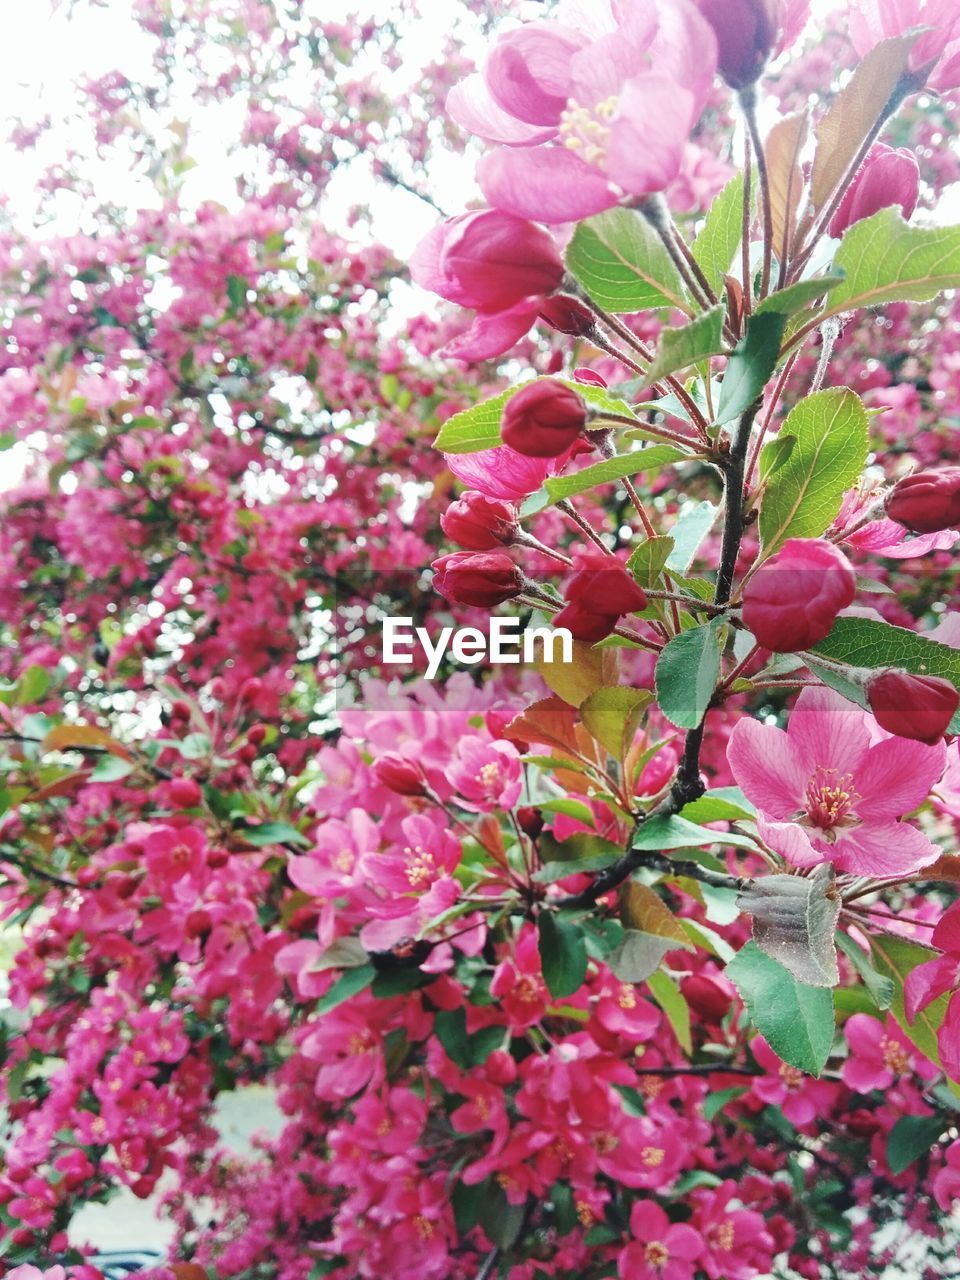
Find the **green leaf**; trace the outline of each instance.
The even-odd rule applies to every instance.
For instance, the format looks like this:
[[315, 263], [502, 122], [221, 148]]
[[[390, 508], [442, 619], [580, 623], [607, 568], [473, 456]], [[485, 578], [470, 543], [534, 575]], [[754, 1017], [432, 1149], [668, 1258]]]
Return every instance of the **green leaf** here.
[[246, 306], [246, 298], [248, 286], [247, 280], [241, 276], [231, 274], [227, 276], [226, 290], [231, 312], [235, 312]]
[[749, 941], [726, 967], [726, 975], [734, 983], [744, 1002], [748, 1016], [783, 1062], [818, 1077], [829, 1056], [833, 1041], [835, 1021], [832, 990], [822, 987], [813, 987], [799, 982], [780, 964], [762, 952], [755, 942]]
[[617, 207], [579, 223], [566, 252], [567, 267], [593, 300], [608, 312], [627, 313], [665, 306], [673, 307], [689, 314], [689, 308], [678, 271], [657, 233], [642, 215], [622, 207]]
[[833, 865], [824, 863], [808, 876], [777, 874], [761, 876], [740, 892], [737, 901], [739, 908], [751, 916], [753, 921], [752, 938], [764, 953], [781, 964], [800, 982], [819, 987], [834, 987], [840, 982], [834, 938], [841, 905], [835, 886]]
[[766, 442], [761, 450], [759, 460], [759, 473], [761, 481], [767, 480], [787, 462], [796, 447], [796, 439], [794, 435], [781, 432]]
[[581, 927], [573, 922], [561, 919], [552, 911], [542, 910], [537, 918], [538, 944], [544, 980], [551, 995], [556, 999], [563, 998], [572, 994], [580, 988], [586, 976], [587, 960], [586, 948]]
[[435, 1032], [446, 1053], [455, 1064], [465, 1070], [482, 1065], [493, 1050], [501, 1046], [504, 1040], [504, 1028], [500, 1026], [488, 1026], [468, 1035], [466, 1027], [466, 1009], [461, 1006], [454, 1010], [438, 1012], [434, 1022]]
[[90, 782], [111, 782], [120, 780], [130, 775], [135, 767], [133, 763], [116, 756], [104, 755], [97, 763], [90, 776]]
[[[822, 681], [865, 709], [867, 705], [863, 688], [832, 668], [816, 661], [819, 654], [835, 662], [861, 668], [899, 667], [917, 675], [937, 676], [947, 679], [960, 690], [960, 651], [917, 633], [876, 619], [849, 617], [839, 617], [830, 634], [810, 651], [809, 661]], [[949, 725], [949, 732], [960, 733], [960, 710]]]
[[860, 477], [866, 462], [868, 447], [868, 420], [863, 404], [855, 393], [845, 388], [831, 388], [814, 393], [798, 403], [787, 417], [781, 430], [796, 439], [793, 450], [772, 475], [762, 500], [759, 521], [760, 538], [764, 556], [769, 556], [788, 538], [815, 538], [827, 529], [839, 512], [843, 495]]
[[688, 460], [690, 455], [671, 445], [655, 445], [603, 460], [569, 475], [546, 478], [544, 485], [552, 504], [587, 491], [600, 485], [610, 483], [625, 476], [632, 476], [650, 471], [679, 461]]
[[868, 934], [874, 966], [879, 973], [893, 981], [894, 991], [890, 1012], [910, 1041], [935, 1064], [940, 1065], [937, 1034], [943, 1022], [949, 997], [945, 995], [937, 998], [919, 1012], [915, 1021], [911, 1024], [907, 1019], [904, 1004], [904, 983], [910, 972], [919, 965], [935, 958], [940, 953], [901, 937], [885, 934]]
[[919, 1159], [928, 1154], [944, 1133], [946, 1122], [942, 1116], [905, 1115], [898, 1118], [887, 1138], [887, 1159], [892, 1175], [898, 1175]]
[[655, 678], [657, 701], [663, 713], [671, 723], [680, 728], [695, 728], [702, 720], [716, 687], [721, 659], [720, 632], [723, 621], [713, 620], [674, 636], [662, 650], [656, 663]]
[[756, 313], [748, 319], [746, 333], [729, 358], [723, 379], [719, 404], [715, 421], [719, 426], [738, 417], [752, 405], [762, 391], [777, 362], [786, 321], [786, 317], [778, 312]]
[[845, 281], [831, 294], [824, 318], [861, 307], [874, 306], [896, 301], [927, 301], [943, 290], [960, 287], [960, 226], [921, 227], [906, 223], [898, 209], [889, 207], [850, 226], [834, 258], [834, 267], [845, 272]]
[[855, 941], [846, 933], [838, 931], [836, 935], [836, 944], [849, 960], [862, 979], [878, 1010], [884, 1011], [890, 1008], [895, 994], [895, 986], [891, 979], [878, 973], [870, 962], [869, 958]]
[[658, 583], [675, 544], [673, 538], [668, 536], [659, 535], [640, 542], [631, 553], [626, 566], [640, 586], [646, 589], [654, 588]]
[[623, 983], [639, 983], [648, 979], [658, 968], [664, 956], [669, 952], [677, 949], [679, 944], [670, 938], [634, 929], [626, 929], [622, 941], [607, 959], [608, 968]]
[[729, 271], [742, 238], [744, 176], [742, 172], [729, 181], [712, 202], [704, 224], [692, 247], [693, 255], [715, 293], [721, 295], [724, 289], [724, 278]]
[[671, 529], [670, 534], [674, 544], [666, 561], [666, 568], [673, 573], [683, 575], [687, 574], [700, 545], [712, 527], [717, 516], [718, 506], [706, 500], [698, 502], [688, 502], [682, 507], [678, 517]]
[[707, 357], [723, 353], [723, 322], [726, 306], [718, 304], [681, 328], [666, 328], [661, 331], [656, 355], [646, 374], [641, 388], [652, 386], [668, 375], [688, 367]]
[[689, 1054], [692, 1050], [691, 1022], [689, 1005], [674, 981], [666, 972], [658, 971], [649, 976], [647, 984], [652, 996], [666, 1015], [682, 1048]]
[[708, 1123], [712, 1122], [720, 1112], [725, 1108], [727, 1104], [743, 1096], [749, 1090], [744, 1086], [733, 1086], [728, 1088], [708, 1094], [702, 1105], [702, 1110], [704, 1118]]
[[631, 848], [646, 850], [665, 851], [677, 849], [702, 848], [713, 844], [730, 845], [756, 851], [756, 843], [747, 837], [699, 826], [675, 815], [667, 816], [663, 815], [646, 819], [638, 828], [631, 842]]
[[792, 285], [768, 295], [755, 307], [754, 314], [763, 314], [774, 312], [789, 317], [805, 309], [817, 299], [835, 289], [844, 279], [843, 273], [835, 273], [799, 281]]
[[[618, 848], [609, 852], [594, 854], [575, 861], [561, 860], [549, 860], [534, 873], [532, 879], [539, 884], [552, 884], [576, 874], [583, 873], [595, 874], [616, 862], [622, 854]], [[564, 840], [563, 844], [570, 843]]]
[[258, 848], [272, 845], [293, 844], [308, 848], [312, 842], [295, 827], [288, 823], [271, 821], [254, 826], [244, 826], [239, 829], [246, 842]]
[[20, 706], [29, 706], [43, 699], [50, 685], [50, 672], [44, 667], [37, 665], [31, 665], [21, 674], [17, 680], [14, 692], [14, 704]]
[[589, 696], [579, 708], [582, 721], [592, 736], [599, 741], [617, 760], [622, 760], [633, 741], [641, 716], [654, 699], [649, 691], [620, 686], [600, 688]]
[[541, 802], [538, 806], [543, 813], [559, 813], [584, 823], [590, 827], [595, 827], [595, 816], [589, 806], [581, 801], [567, 796]]
[[315, 1008], [315, 1014], [325, 1014], [352, 997], [371, 983], [376, 972], [373, 964], [369, 964], [350, 969], [341, 976], [318, 1002]]
[[702, 824], [717, 821], [729, 821], [733, 822], [753, 819], [756, 815], [756, 811], [737, 786], [712, 789], [697, 799], [686, 804], [681, 811], [681, 816], [691, 822]]

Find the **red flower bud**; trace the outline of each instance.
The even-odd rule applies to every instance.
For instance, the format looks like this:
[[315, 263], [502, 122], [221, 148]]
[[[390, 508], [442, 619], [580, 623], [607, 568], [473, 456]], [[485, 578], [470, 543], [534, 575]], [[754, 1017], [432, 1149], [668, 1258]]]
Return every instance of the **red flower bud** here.
[[495, 208], [453, 217], [434, 229], [417, 247], [410, 261], [411, 276], [419, 284], [451, 302], [485, 312], [496, 312], [510, 308], [526, 298], [549, 294], [558, 288], [564, 276], [564, 264], [556, 244], [548, 231], [531, 221]]
[[886, 501], [886, 512], [889, 517], [917, 533], [931, 533], [955, 526], [960, 526], [960, 466], [948, 466], [935, 471], [922, 471], [906, 477], [897, 482]]
[[426, 796], [426, 789], [422, 770], [418, 764], [396, 753], [389, 752], [378, 758], [373, 767], [375, 776], [387, 788], [399, 794], [407, 796]]
[[622, 615], [647, 608], [647, 597], [620, 561], [614, 556], [600, 552], [581, 552], [574, 557], [577, 569], [565, 589], [565, 599], [590, 612]]
[[566, 605], [553, 617], [553, 626], [567, 628], [575, 639], [594, 643], [606, 637], [616, 628], [621, 615], [646, 608], [647, 596], [616, 557], [598, 552], [586, 552], [575, 555], [576, 570], [565, 589]]
[[839, 548], [822, 539], [792, 539], [785, 542], [780, 551], [763, 565], [749, 581], [744, 593], [743, 621], [761, 646], [775, 652], [790, 652], [811, 647], [828, 635], [839, 611], [852, 603], [857, 592], [854, 569]]
[[873, 675], [866, 682], [867, 702], [879, 725], [890, 733], [933, 745], [941, 739], [960, 705], [960, 693], [952, 683], [940, 677], [921, 676], [899, 669], [888, 669]]
[[435, 572], [434, 587], [450, 602], [489, 608], [514, 597], [521, 591], [523, 578], [518, 567], [506, 552], [457, 552], [440, 557], [431, 565]]
[[202, 800], [201, 788], [193, 778], [179, 777], [171, 780], [168, 789], [170, 800], [172, 804], [182, 808], [192, 808], [198, 806]]
[[588, 415], [586, 403], [576, 391], [555, 380], [542, 379], [522, 389], [508, 400], [503, 412], [501, 434], [503, 443], [524, 455], [534, 457], [555, 457], [566, 451], [580, 435], [586, 423]]
[[828, 226], [830, 237], [838, 238], [853, 224], [872, 215], [884, 207], [899, 206], [905, 218], [909, 218], [915, 209], [919, 194], [919, 166], [913, 153], [905, 148], [894, 149], [883, 143], [876, 143], [870, 150], [851, 182]]
[[760, 75], [778, 39], [783, 19], [783, 0], [697, 0], [697, 6], [716, 36], [718, 51], [718, 70], [731, 87], [739, 89], [754, 83]]
[[731, 996], [718, 981], [706, 974], [694, 973], [682, 978], [680, 985], [681, 991], [688, 1004], [708, 1023], [718, 1024], [729, 1011], [731, 1004]]
[[519, 527], [515, 506], [507, 501], [491, 498], [475, 490], [468, 490], [452, 503], [440, 519], [441, 528], [446, 535], [461, 546], [469, 550], [491, 550], [501, 545], [508, 545], [514, 541]]
[[530, 806], [522, 806], [516, 810], [517, 823], [522, 831], [532, 840], [537, 840], [544, 827], [544, 818], [542, 812], [538, 807]]
[[555, 330], [572, 336], [587, 337], [595, 330], [595, 318], [588, 308], [576, 298], [566, 294], [559, 294], [544, 300], [540, 309], [540, 317]]

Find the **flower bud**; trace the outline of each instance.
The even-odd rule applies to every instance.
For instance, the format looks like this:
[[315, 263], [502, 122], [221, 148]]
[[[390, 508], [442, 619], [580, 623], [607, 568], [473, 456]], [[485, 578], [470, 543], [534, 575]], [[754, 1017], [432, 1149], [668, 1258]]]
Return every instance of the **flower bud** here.
[[829, 635], [838, 612], [852, 603], [856, 594], [855, 572], [845, 556], [835, 545], [822, 539], [789, 539], [780, 551], [763, 565], [747, 583], [743, 601], [743, 621], [761, 647], [777, 652], [791, 652], [808, 648]]
[[620, 615], [595, 613], [586, 610], [576, 603], [569, 602], [554, 615], [552, 622], [554, 627], [567, 629], [574, 639], [590, 643], [595, 643], [605, 638], [614, 631], [620, 620]]
[[610, 634], [616, 628], [621, 615], [646, 608], [647, 597], [618, 559], [614, 556], [598, 552], [586, 552], [575, 555], [576, 570], [565, 588], [566, 605], [553, 617], [553, 626], [567, 628], [575, 639], [595, 643]]
[[539, 807], [531, 806], [522, 806], [516, 810], [517, 823], [521, 830], [532, 840], [537, 840], [544, 827], [544, 819], [542, 811]]
[[170, 802], [180, 808], [194, 808], [202, 802], [202, 794], [200, 786], [193, 778], [183, 777], [178, 777], [171, 780], [168, 787]]
[[932, 533], [960, 525], [960, 466], [948, 466], [935, 471], [922, 471], [906, 477], [897, 482], [886, 501], [886, 515], [913, 531], [920, 533]]
[[916, 675], [901, 669], [887, 669], [871, 676], [865, 686], [868, 705], [880, 726], [895, 735], [920, 741], [932, 745], [941, 740], [960, 704], [960, 694], [952, 683], [939, 677]]
[[909, 218], [915, 209], [919, 193], [919, 168], [916, 158], [910, 150], [903, 148], [894, 149], [883, 143], [876, 143], [870, 150], [851, 182], [829, 225], [829, 235], [834, 238], [840, 238], [849, 226], [872, 215], [884, 207], [899, 206], [905, 218]]
[[576, 391], [555, 380], [541, 379], [522, 389], [508, 400], [503, 412], [501, 431], [502, 442], [523, 455], [535, 457], [555, 457], [565, 452], [580, 435], [586, 423], [588, 414], [586, 403]]
[[468, 490], [452, 503], [440, 519], [441, 528], [446, 535], [465, 549], [482, 551], [513, 543], [519, 528], [515, 506], [503, 500], [491, 498], [475, 490]]
[[516, 596], [522, 588], [522, 576], [518, 567], [506, 552], [457, 552], [440, 557], [431, 565], [435, 572], [434, 587], [450, 602], [489, 608]]
[[593, 333], [596, 325], [595, 318], [588, 308], [576, 298], [566, 294], [557, 294], [551, 298], [545, 299], [540, 308], [540, 316], [546, 323], [559, 332], [578, 337], [587, 337]]
[[697, 6], [701, 14], [713, 30], [718, 46], [718, 71], [732, 88], [740, 89], [752, 84], [758, 79], [778, 39], [783, 18], [784, 0], [697, 0]]
[[455, 216], [434, 228], [415, 250], [410, 262], [411, 274], [415, 282], [449, 301], [484, 312], [496, 312], [509, 309], [525, 299], [550, 294], [559, 287], [564, 275], [564, 265], [557, 246], [549, 232], [534, 222], [495, 209]]
[[393, 752], [388, 752], [378, 758], [374, 763], [373, 770], [376, 777], [384, 786], [400, 795], [411, 796], [426, 796], [426, 788], [422, 771], [417, 763]]

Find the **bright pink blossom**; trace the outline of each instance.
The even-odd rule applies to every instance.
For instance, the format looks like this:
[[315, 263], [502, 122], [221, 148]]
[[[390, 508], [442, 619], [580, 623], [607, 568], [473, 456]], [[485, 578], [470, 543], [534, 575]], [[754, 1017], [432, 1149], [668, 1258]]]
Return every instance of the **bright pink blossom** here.
[[942, 92], [960, 85], [960, 14], [954, 0], [853, 0], [848, 17], [848, 29], [851, 40], [859, 56], [863, 57], [882, 40], [903, 34], [912, 28], [925, 27], [930, 29], [919, 36], [911, 51], [908, 68], [914, 73], [925, 72], [925, 82], [932, 88]]
[[630, 1227], [634, 1240], [619, 1255], [617, 1273], [621, 1280], [693, 1280], [697, 1261], [703, 1248], [703, 1242], [696, 1230], [685, 1224], [671, 1222], [659, 1204], [650, 1200], [641, 1200], [634, 1204], [630, 1219]]
[[842, 1072], [844, 1082], [851, 1088], [863, 1094], [876, 1089], [886, 1089], [902, 1074], [919, 1069], [924, 1073], [929, 1072], [930, 1067], [889, 1016], [884, 1023], [868, 1014], [851, 1015], [844, 1025], [844, 1033], [850, 1052], [843, 1065]]
[[763, 1217], [753, 1210], [731, 1208], [731, 1202], [737, 1194], [737, 1188], [733, 1180], [726, 1180], [718, 1189], [694, 1193], [697, 1205], [689, 1224], [702, 1235], [704, 1246], [699, 1265], [711, 1280], [749, 1280], [760, 1272], [769, 1271], [774, 1242], [766, 1229]]
[[458, 741], [455, 760], [448, 771], [448, 779], [458, 793], [463, 807], [479, 812], [510, 809], [516, 802], [522, 789], [522, 767], [516, 746], [505, 740], [488, 741], [476, 735], [467, 735]]
[[663, 190], [679, 173], [685, 145], [708, 97], [717, 62], [714, 32], [688, 0], [653, 0], [645, 5], [598, 4], [588, 8], [569, 0], [558, 9], [557, 21], [532, 22], [500, 36], [483, 69], [452, 89], [446, 109], [464, 128], [502, 146], [482, 157], [477, 177], [490, 204], [520, 216], [551, 223], [572, 221], [608, 209], [625, 195], [639, 196]]
[[759, 811], [758, 830], [762, 838], [793, 865], [806, 867], [830, 860], [839, 870], [859, 875], [890, 876], [908, 873], [936, 861], [942, 851], [918, 829], [900, 819], [923, 803], [945, 767], [945, 750], [942, 743], [932, 746], [883, 734], [871, 717], [830, 689], [811, 688], [803, 690], [790, 716], [788, 731], [747, 718], [736, 723], [726, 754], [737, 783]]

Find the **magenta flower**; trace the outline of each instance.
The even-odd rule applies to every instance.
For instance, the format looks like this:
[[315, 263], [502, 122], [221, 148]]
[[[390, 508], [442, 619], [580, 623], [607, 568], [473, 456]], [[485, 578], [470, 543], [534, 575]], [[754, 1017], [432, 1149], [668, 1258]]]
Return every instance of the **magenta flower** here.
[[740, 721], [732, 732], [726, 755], [736, 781], [759, 812], [757, 824], [761, 839], [795, 866], [810, 867], [829, 860], [841, 872], [882, 877], [906, 874], [936, 861], [942, 851], [919, 830], [900, 819], [924, 802], [945, 768], [946, 756], [942, 742], [932, 746], [883, 733], [871, 716], [829, 689], [805, 688], [791, 713], [787, 731], [749, 719]]
[[558, 8], [558, 22], [533, 22], [499, 36], [483, 70], [453, 88], [447, 100], [447, 111], [466, 129], [502, 146], [482, 157], [477, 175], [487, 200], [499, 209], [548, 223], [574, 221], [611, 207], [625, 195], [640, 196], [663, 190], [678, 175], [685, 146], [705, 104], [717, 65], [716, 39], [711, 28], [688, 0], [655, 0], [643, 5], [583, 4], [569, 0]]
[[908, 975], [904, 985], [905, 1008], [908, 1019], [913, 1022], [921, 1011], [940, 996], [953, 991], [937, 1035], [940, 1060], [945, 1071], [953, 1079], [960, 1079], [960, 992], [956, 991], [960, 983], [960, 902], [954, 902], [943, 915], [933, 932], [930, 942], [942, 953], [915, 967]]
[[751, 1042], [751, 1049], [758, 1064], [766, 1073], [755, 1077], [751, 1083], [751, 1093], [766, 1104], [780, 1107], [787, 1119], [797, 1126], [808, 1125], [818, 1112], [817, 1103], [811, 1088], [816, 1082], [799, 1069], [783, 1062], [774, 1052], [762, 1036], [756, 1036]]
[[619, 1254], [617, 1275], [622, 1280], [692, 1280], [695, 1273], [695, 1264], [702, 1251], [703, 1243], [698, 1233], [688, 1225], [671, 1223], [664, 1210], [655, 1201], [643, 1200], [635, 1203], [631, 1212], [630, 1227], [634, 1241]]
[[447, 772], [448, 779], [458, 792], [462, 806], [477, 812], [490, 812], [494, 810], [508, 810], [516, 803], [522, 788], [522, 767], [519, 754], [515, 746], [507, 740], [488, 741], [476, 735], [467, 735], [457, 743], [457, 757]]
[[951, 1143], [945, 1153], [943, 1167], [936, 1173], [933, 1183], [933, 1195], [943, 1212], [949, 1212], [955, 1199], [960, 1197], [960, 1140]]
[[773, 1237], [766, 1231], [763, 1216], [753, 1210], [731, 1209], [730, 1202], [736, 1194], [736, 1184], [728, 1179], [718, 1189], [694, 1193], [698, 1204], [689, 1224], [703, 1236], [704, 1246], [699, 1266], [711, 1280], [749, 1280], [759, 1272], [767, 1272], [775, 1247]]
[[960, 14], [954, 0], [900, 0], [896, 4], [880, 0], [856, 0], [848, 15], [848, 32], [857, 54], [862, 57], [881, 41], [904, 33], [912, 28], [929, 28], [918, 38], [911, 51], [908, 67], [912, 73], [926, 71], [926, 84], [941, 93], [960, 85]]
[[897, 1025], [888, 1017], [885, 1024], [868, 1014], [853, 1014], [844, 1025], [844, 1034], [851, 1052], [843, 1064], [842, 1074], [845, 1085], [861, 1094], [876, 1089], [887, 1089], [900, 1076], [909, 1071], [915, 1071], [928, 1079], [936, 1074], [936, 1069], [911, 1045]]

